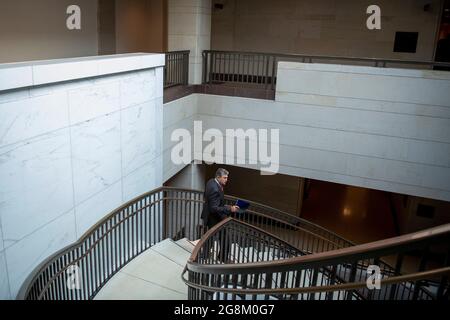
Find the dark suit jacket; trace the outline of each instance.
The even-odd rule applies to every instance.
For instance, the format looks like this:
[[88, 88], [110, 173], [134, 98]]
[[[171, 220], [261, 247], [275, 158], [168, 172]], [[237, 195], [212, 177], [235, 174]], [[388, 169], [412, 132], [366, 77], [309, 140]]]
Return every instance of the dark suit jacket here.
[[206, 185], [204, 196], [205, 204], [204, 202], [203, 210], [201, 216], [204, 222], [204, 225], [211, 227], [219, 222], [228, 216], [231, 212], [229, 207], [224, 205], [224, 194], [219, 185], [214, 178], [208, 181]]

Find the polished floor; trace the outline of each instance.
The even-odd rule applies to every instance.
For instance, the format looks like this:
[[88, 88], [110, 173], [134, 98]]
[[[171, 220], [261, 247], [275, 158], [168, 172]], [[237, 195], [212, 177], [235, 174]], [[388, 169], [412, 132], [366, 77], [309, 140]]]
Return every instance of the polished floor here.
[[355, 243], [365, 243], [392, 237], [396, 236], [394, 220], [390, 207], [389, 194], [386, 192], [337, 184], [323, 181], [311, 180], [310, 186], [306, 198], [303, 203], [301, 217], [320, 225]]

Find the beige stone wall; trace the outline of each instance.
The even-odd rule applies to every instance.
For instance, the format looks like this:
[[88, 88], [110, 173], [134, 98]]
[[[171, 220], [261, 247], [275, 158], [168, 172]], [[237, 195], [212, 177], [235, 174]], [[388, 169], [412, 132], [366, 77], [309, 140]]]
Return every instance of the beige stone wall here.
[[[427, 60], [432, 60], [441, 0], [380, 0], [376, 1], [358, 0], [231, 0], [213, 0], [211, 48], [218, 50], [256, 51], [267, 52], [368, 57]], [[393, 48], [396, 31], [404, 31], [419, 32], [417, 53], [394, 53]], [[366, 9], [371, 3], [381, 6], [381, 30], [368, 30], [366, 26]], [[223, 9], [219, 10], [214, 8], [214, 3], [223, 3]], [[426, 13], [423, 8], [426, 3], [431, 3], [431, 9]]]
[[[98, 49], [97, 22], [97, 1], [89, 0], [41, 0], [37, 1], [23, 0], [1, 0], [0, 5], [0, 63], [37, 60], [51, 59], [97, 55]], [[66, 20], [68, 16], [66, 12], [68, 6], [73, 4], [80, 6], [81, 10], [81, 30], [68, 30], [66, 26]]]
[[211, 0], [168, 0], [168, 51], [185, 50], [190, 50], [189, 62], [189, 84], [200, 84], [202, 76], [202, 51], [210, 49], [211, 27]]
[[164, 39], [165, 35], [163, 10], [164, 0], [116, 0], [116, 53], [122, 53], [145, 52], [164, 52]]
[[[436, 200], [425, 198], [395, 194], [391, 194], [391, 199], [395, 208], [398, 222], [401, 234], [404, 234], [417, 231], [448, 223], [450, 222], [450, 202]], [[422, 217], [417, 214], [419, 204], [427, 205], [434, 207], [434, 215], [431, 217]]]
[[115, 13], [115, 1], [107, 0], [99, 0], [98, 3], [98, 52], [100, 55], [115, 54], [116, 50]]

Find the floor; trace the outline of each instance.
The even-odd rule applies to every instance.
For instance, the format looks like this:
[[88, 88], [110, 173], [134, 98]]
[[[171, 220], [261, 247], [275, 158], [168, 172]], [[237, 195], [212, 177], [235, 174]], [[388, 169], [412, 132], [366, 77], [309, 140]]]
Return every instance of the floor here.
[[108, 281], [96, 296], [94, 300], [187, 300], [187, 287], [181, 279], [181, 274], [194, 247], [194, 244], [184, 239], [174, 242], [170, 239], [166, 239], [147, 250], [135, 258], [126, 265]]
[[312, 180], [306, 198], [303, 203], [301, 217], [320, 225], [355, 243], [365, 243], [397, 236], [394, 221], [390, 206], [389, 193], [382, 191], [349, 186], [334, 183]]

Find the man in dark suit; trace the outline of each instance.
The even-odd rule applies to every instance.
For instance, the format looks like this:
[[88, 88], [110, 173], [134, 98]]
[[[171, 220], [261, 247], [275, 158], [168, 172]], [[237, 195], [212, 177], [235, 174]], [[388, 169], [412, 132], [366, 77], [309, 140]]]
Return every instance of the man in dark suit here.
[[[227, 182], [229, 172], [222, 168], [216, 170], [215, 178], [209, 179], [206, 185], [204, 196], [205, 200], [201, 217], [205, 226], [211, 228], [222, 220], [228, 217], [231, 213], [238, 212], [239, 208], [238, 206], [232, 206], [224, 205], [224, 193], [223, 189]], [[220, 251], [219, 259], [225, 262], [228, 259], [229, 245], [225, 245], [225, 249]], [[226, 239], [221, 239], [221, 241]]]
[[226, 185], [228, 178], [228, 171], [222, 168], [216, 170], [215, 178], [209, 179], [206, 185], [204, 196], [205, 201], [201, 217], [204, 222], [204, 225], [210, 228], [222, 220], [228, 217], [231, 212], [237, 212], [240, 208], [236, 206], [228, 206], [224, 205], [224, 186]]

